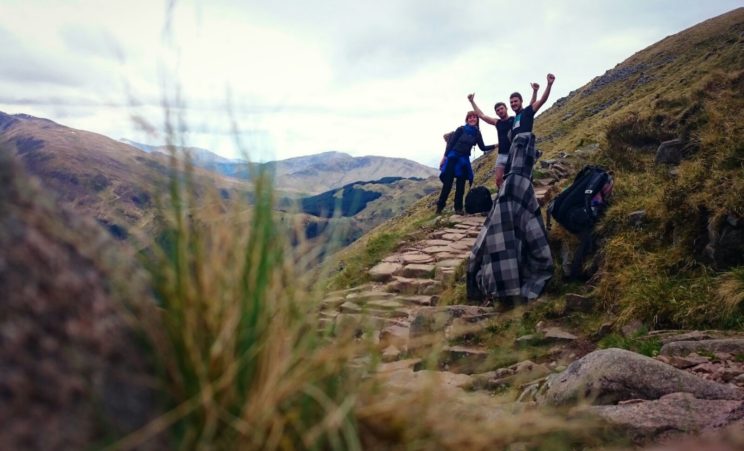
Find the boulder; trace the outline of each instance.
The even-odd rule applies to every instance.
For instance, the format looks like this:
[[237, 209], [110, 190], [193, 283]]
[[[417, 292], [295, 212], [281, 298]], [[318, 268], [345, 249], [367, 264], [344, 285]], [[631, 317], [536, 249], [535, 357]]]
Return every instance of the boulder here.
[[662, 142], [657, 149], [656, 153], [655, 162], [657, 164], [663, 164], [676, 165], [680, 164], [683, 158], [683, 147], [681, 139], [674, 139], [668, 141]]
[[648, 357], [622, 349], [612, 348], [593, 352], [574, 362], [564, 371], [549, 378], [537, 396], [538, 403], [545, 405], [563, 405], [585, 400], [594, 404], [610, 404], [629, 399], [657, 399], [664, 395], [677, 392], [691, 393], [700, 399], [722, 399], [737, 400], [744, 399], [744, 392], [737, 388], [708, 381]]
[[721, 352], [737, 355], [744, 355], [744, 339], [715, 339], [713, 340], [682, 341], [666, 343], [661, 349], [660, 355], [673, 356], [683, 356], [695, 352], [697, 353], [702, 352], [714, 353]]
[[652, 440], [657, 441], [667, 439], [674, 435], [686, 433], [698, 433], [707, 429], [719, 428], [744, 417], [744, 405], [743, 401], [727, 400], [716, 400], [698, 399], [688, 393], [673, 393], [663, 396], [658, 400], [611, 406], [592, 406], [587, 409], [592, 415], [600, 418], [616, 429], [621, 431], [637, 444]]

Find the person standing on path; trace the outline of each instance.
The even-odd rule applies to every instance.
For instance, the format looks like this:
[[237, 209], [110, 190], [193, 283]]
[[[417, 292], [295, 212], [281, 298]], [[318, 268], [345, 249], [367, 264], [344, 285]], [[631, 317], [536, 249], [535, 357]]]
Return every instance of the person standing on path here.
[[440, 214], [445, 205], [453, 184], [456, 186], [454, 204], [455, 212], [463, 215], [463, 200], [465, 183], [466, 179], [472, 184], [474, 176], [470, 161], [470, 156], [473, 146], [477, 144], [482, 151], [487, 152], [495, 149], [495, 145], [485, 146], [479, 128], [479, 119], [477, 113], [471, 111], [466, 114], [466, 124], [459, 127], [448, 137], [445, 153], [440, 163], [440, 179], [443, 185], [437, 204], [436, 214]]
[[[474, 111], [478, 114], [479, 118], [496, 127], [498, 136], [498, 157], [497, 155], [495, 174], [497, 187], [500, 188], [503, 182], [504, 175], [507, 170], [506, 165], [511, 144], [511, 131], [515, 117], [508, 116], [507, 108], [505, 103], [499, 102], [494, 105], [494, 108], [497, 118], [490, 117], [484, 114], [476, 104], [474, 99], [475, 93], [471, 93], [467, 97]], [[537, 94], [540, 86], [536, 83], [530, 83], [533, 90], [531, 104], [535, 103]]]
[[516, 114], [511, 132], [511, 148], [506, 166], [509, 168], [497, 198], [471, 251], [468, 265], [467, 284], [469, 298], [478, 299], [484, 297], [497, 298], [506, 305], [518, 298], [528, 301], [538, 298], [553, 274], [553, 264], [545, 227], [531, 181], [533, 167], [536, 160], [535, 137], [532, 131], [535, 113], [547, 101], [555, 76], [548, 73], [546, 89], [541, 99], [523, 109], [520, 93], [510, 95], [510, 103]]

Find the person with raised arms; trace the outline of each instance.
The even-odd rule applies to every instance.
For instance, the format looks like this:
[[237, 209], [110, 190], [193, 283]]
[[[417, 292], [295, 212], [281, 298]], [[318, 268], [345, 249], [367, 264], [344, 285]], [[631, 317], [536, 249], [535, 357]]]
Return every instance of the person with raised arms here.
[[[493, 106], [497, 117], [495, 118], [485, 115], [475, 102], [475, 93], [471, 93], [467, 97], [473, 109], [481, 120], [496, 127], [498, 136], [498, 157], [497, 155], [495, 174], [497, 187], [501, 187], [506, 169], [506, 163], [508, 159], [509, 151], [511, 144], [511, 130], [513, 125], [514, 117], [508, 116], [506, 104], [502, 102], [498, 102]], [[531, 103], [535, 103], [536, 97], [540, 86], [536, 83], [531, 83], [533, 93]]]
[[547, 238], [547, 233], [531, 180], [533, 167], [536, 160], [535, 137], [532, 131], [535, 114], [548, 99], [555, 76], [548, 73], [546, 90], [540, 99], [523, 108], [521, 94], [513, 93], [510, 97], [510, 103], [516, 115], [511, 130], [511, 147], [506, 165], [508, 169], [497, 198], [471, 251], [468, 265], [467, 282], [468, 298], [475, 300], [486, 298], [497, 299], [506, 308], [513, 306], [516, 301], [531, 301], [540, 296], [553, 273], [553, 262]]

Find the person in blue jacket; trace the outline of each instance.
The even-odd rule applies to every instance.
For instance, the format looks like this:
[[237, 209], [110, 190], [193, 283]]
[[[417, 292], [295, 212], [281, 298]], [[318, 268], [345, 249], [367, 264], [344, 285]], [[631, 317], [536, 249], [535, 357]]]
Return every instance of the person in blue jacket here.
[[448, 136], [446, 149], [440, 165], [440, 179], [443, 184], [436, 210], [437, 214], [442, 213], [453, 184], [455, 184], [455, 193], [454, 206], [456, 214], [463, 214], [463, 199], [466, 179], [472, 185], [474, 176], [470, 161], [471, 150], [476, 143], [484, 153], [495, 149], [495, 145], [485, 146], [479, 128], [479, 117], [475, 111], [469, 111], [466, 116], [464, 125], [459, 127]]

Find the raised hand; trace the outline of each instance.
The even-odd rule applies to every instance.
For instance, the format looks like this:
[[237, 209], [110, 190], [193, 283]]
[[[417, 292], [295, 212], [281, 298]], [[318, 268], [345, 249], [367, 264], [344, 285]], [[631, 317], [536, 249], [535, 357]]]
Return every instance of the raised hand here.
[[548, 73], [547, 76], [547, 81], [549, 85], [552, 85], [555, 80], [555, 75], [551, 73]]
[[475, 93], [471, 93], [470, 95], [469, 93], [467, 97], [470, 102], [473, 102], [474, 100]]
[[531, 88], [535, 91], [539, 90], [540, 85], [537, 83], [533, 82], [531, 83], [530, 84]]

